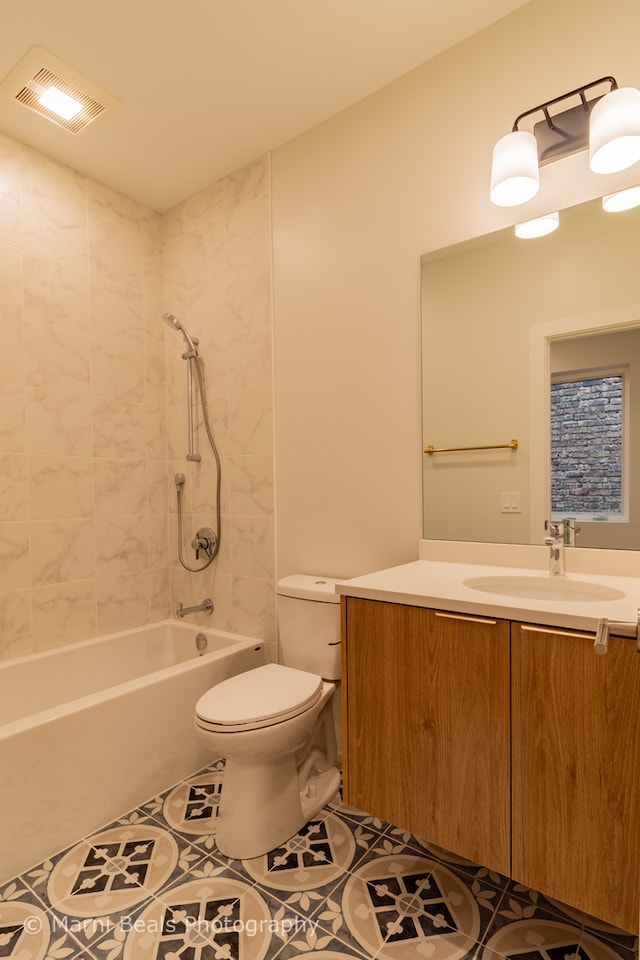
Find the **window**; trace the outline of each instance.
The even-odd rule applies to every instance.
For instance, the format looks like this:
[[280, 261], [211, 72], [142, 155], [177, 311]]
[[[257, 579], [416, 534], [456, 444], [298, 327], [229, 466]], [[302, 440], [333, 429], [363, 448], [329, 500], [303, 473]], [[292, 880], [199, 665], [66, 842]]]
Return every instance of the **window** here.
[[554, 374], [551, 386], [551, 501], [553, 518], [578, 517], [587, 520], [626, 520], [626, 494], [624, 480], [624, 452], [626, 371], [594, 371], [576, 374]]

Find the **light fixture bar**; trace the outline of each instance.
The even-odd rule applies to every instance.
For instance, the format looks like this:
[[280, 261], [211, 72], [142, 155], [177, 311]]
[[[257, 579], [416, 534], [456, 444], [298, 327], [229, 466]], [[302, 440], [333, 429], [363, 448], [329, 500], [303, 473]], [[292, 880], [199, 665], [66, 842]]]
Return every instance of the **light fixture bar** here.
[[610, 91], [618, 88], [618, 84], [614, 77], [610, 76], [606, 76], [545, 102], [522, 113], [515, 119], [512, 129], [514, 132], [519, 129], [518, 124], [525, 118], [537, 112], [543, 112], [549, 126], [553, 127], [554, 118], [550, 116], [547, 108], [576, 96], [581, 96], [582, 105], [577, 108], [583, 111], [586, 116], [590, 111], [590, 103], [595, 101], [587, 101], [584, 95], [586, 91], [606, 82], [610, 84]]

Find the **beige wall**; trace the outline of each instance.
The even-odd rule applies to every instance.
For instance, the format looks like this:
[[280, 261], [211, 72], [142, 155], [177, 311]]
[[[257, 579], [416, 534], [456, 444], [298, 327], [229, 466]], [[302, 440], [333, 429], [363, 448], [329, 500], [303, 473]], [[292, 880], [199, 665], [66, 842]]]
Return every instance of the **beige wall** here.
[[[420, 255], [516, 221], [522, 215], [492, 207], [487, 197], [492, 147], [522, 110], [611, 72], [622, 85], [640, 85], [636, 39], [640, 25], [640, 8], [635, 0], [615, 0], [605, 10], [593, 0], [534, 0], [520, 10], [371, 97], [274, 152], [272, 159], [274, 266], [278, 555], [280, 576], [295, 571], [349, 576], [415, 558], [422, 525], [421, 494], [422, 455], [420, 421]], [[580, 202], [605, 191], [580, 154], [543, 169], [541, 194], [527, 206], [528, 215]], [[607, 181], [607, 188], [630, 180], [627, 175]]]
[[[271, 301], [268, 164], [260, 160], [190, 199], [163, 217], [6, 137], [0, 137], [0, 660], [168, 617], [182, 600], [186, 605], [213, 596], [215, 615], [190, 619], [275, 642], [273, 587], [274, 582]], [[198, 526], [214, 524], [212, 459], [200, 433], [201, 465], [186, 463], [185, 368], [181, 339], [160, 321], [165, 308], [177, 313], [201, 342], [214, 429], [223, 461], [223, 548], [212, 573], [187, 575], [177, 565], [174, 472], [186, 473], [185, 557], [195, 563], [189, 544]]]

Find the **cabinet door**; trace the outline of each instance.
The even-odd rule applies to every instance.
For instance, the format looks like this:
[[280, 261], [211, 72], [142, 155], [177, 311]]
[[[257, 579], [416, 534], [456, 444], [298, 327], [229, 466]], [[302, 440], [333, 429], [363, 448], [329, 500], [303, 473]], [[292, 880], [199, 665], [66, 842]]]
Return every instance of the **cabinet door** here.
[[348, 598], [346, 608], [346, 692], [345, 753], [347, 761], [346, 788], [347, 801], [460, 855], [504, 873], [510, 872], [509, 779], [509, 623], [400, 605]]
[[593, 636], [514, 624], [512, 648], [513, 674], [513, 857], [512, 876], [517, 880], [624, 929], [637, 932], [640, 900], [640, 832], [638, 826], [640, 775], [640, 659], [634, 642], [612, 637], [607, 656], [594, 655]]

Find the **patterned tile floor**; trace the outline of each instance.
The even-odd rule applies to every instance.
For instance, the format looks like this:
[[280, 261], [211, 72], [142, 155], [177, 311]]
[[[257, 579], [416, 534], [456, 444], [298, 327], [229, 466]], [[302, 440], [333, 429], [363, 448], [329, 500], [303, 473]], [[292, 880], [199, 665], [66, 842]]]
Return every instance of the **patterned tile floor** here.
[[637, 939], [556, 903], [495, 873], [454, 856], [336, 800], [285, 845], [263, 857], [242, 861], [228, 860], [218, 853], [215, 841], [216, 816], [225, 767], [220, 761], [0, 888], [0, 960], [275, 960], [341, 960], [499, 960], [637, 960]]

